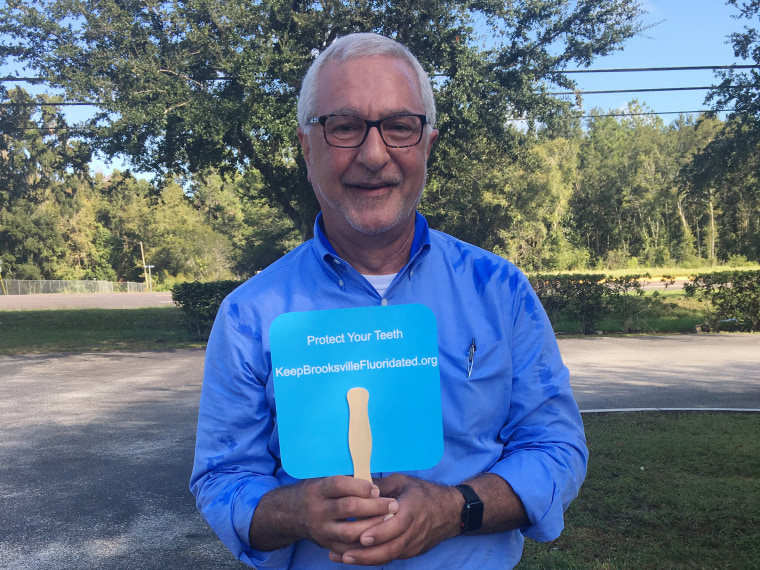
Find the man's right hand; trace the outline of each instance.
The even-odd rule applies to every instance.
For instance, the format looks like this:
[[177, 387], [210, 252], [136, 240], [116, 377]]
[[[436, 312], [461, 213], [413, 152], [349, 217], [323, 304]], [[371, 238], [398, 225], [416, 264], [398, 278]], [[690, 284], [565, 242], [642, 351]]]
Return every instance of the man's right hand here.
[[252, 548], [263, 551], [270, 551], [303, 539], [307, 539], [333, 552], [342, 553], [353, 548], [360, 548], [359, 537], [365, 531], [398, 511], [398, 502], [393, 498], [380, 498], [378, 487], [366, 481], [345, 476], [335, 476], [326, 478], [305, 480], [295, 485], [278, 488], [266, 494], [261, 500], [252, 518], [249, 535]]

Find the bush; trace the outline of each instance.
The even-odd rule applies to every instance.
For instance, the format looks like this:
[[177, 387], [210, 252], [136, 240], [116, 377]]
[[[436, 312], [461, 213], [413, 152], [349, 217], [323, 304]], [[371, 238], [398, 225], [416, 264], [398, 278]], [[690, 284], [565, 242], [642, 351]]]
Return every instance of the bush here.
[[708, 324], [712, 330], [729, 330], [760, 331], [760, 271], [726, 271], [699, 275], [690, 278], [690, 282], [684, 286], [687, 296], [693, 296], [698, 295], [699, 300], [708, 303], [710, 307]]
[[173, 303], [183, 311], [188, 324], [198, 340], [206, 340], [208, 336], [221, 303], [228, 294], [241, 284], [239, 281], [227, 280], [201, 283], [196, 281], [177, 284], [171, 290]]
[[580, 332], [584, 334], [592, 334], [602, 319], [611, 315], [616, 315], [620, 317], [627, 332], [633, 332], [638, 314], [646, 309], [646, 301], [642, 298], [643, 290], [639, 279], [649, 275], [631, 275], [620, 277], [607, 277], [601, 274], [575, 274], [571, 275], [538, 275], [530, 277], [530, 281], [551, 321], [554, 325], [561, 319], [580, 322]]

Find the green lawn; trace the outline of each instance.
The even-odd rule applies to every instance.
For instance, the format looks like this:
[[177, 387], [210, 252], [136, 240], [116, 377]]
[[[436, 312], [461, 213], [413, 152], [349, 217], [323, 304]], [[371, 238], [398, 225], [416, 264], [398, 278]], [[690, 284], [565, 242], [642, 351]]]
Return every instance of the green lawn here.
[[0, 311], [0, 354], [38, 353], [43, 352], [81, 351], [140, 350], [162, 348], [180, 348], [202, 346], [206, 345], [196, 341], [184, 321], [181, 311], [174, 307], [129, 309], [98, 309], [15, 311]]
[[558, 540], [548, 543], [526, 542], [525, 554], [518, 570], [553, 569], [760, 569], [760, 414], [681, 413], [622, 413], [584, 416], [590, 453], [588, 476], [579, 496], [566, 513], [566, 529]]

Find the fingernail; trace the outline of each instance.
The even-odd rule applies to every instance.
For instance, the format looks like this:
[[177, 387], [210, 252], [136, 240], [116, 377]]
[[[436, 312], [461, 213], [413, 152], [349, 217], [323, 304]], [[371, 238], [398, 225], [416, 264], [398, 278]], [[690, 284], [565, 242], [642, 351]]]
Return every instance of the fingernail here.
[[393, 513], [397, 512], [399, 508], [398, 502], [394, 500], [389, 503], [389, 510], [392, 514]]
[[343, 563], [348, 564], [353, 564], [356, 562], [354, 558], [349, 556], [347, 556], [342, 559], [342, 561]]
[[375, 486], [373, 486], [371, 493], [371, 497], [376, 498], [380, 497], [380, 492], [379, 487]]
[[389, 513], [384, 517], [383, 522], [385, 522], [389, 520], [395, 516], [395, 513]]
[[373, 545], [375, 541], [374, 537], [368, 536], [370, 537], [365, 537], [361, 539], [361, 542], [363, 546], [369, 546]]
[[342, 557], [339, 554], [332, 552], [329, 553], [329, 558], [332, 562], [339, 563], [342, 561]]

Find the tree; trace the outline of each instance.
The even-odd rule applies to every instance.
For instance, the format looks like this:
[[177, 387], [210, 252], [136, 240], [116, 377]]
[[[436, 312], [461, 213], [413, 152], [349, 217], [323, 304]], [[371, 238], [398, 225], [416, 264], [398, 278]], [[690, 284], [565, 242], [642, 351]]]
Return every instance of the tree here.
[[303, 236], [309, 236], [317, 206], [306, 178], [295, 135], [295, 105], [302, 76], [313, 58], [338, 36], [357, 31], [375, 31], [398, 39], [413, 51], [436, 81], [441, 136], [430, 170], [441, 191], [427, 202], [435, 221], [459, 201], [477, 216], [478, 190], [467, 175], [484, 157], [492, 166], [509, 159], [521, 134], [509, 121], [516, 119], [556, 126], [570, 105], [551, 96], [552, 87], [573, 88], [575, 83], [561, 71], [569, 65], [588, 66], [596, 56], [608, 54], [641, 29], [638, 20], [642, 12], [638, 0], [503, 0], [463, 0], [288, 2], [277, 0], [233, 0], [213, 3], [205, 0], [9, 0], [0, 11], [0, 57], [13, 57], [27, 65], [74, 100], [93, 101], [101, 110], [85, 127], [92, 144], [107, 154], [126, 154], [138, 170], [155, 172], [170, 180], [177, 175], [194, 175], [209, 167], [244, 174], [255, 170], [262, 179], [261, 195], [290, 218]]
[[[760, 72], [756, 69], [745, 71], [731, 69], [719, 72], [721, 83], [709, 94], [707, 100], [713, 102], [715, 110], [731, 108], [726, 126], [684, 169], [684, 178], [689, 181], [689, 192], [693, 198], [707, 205], [709, 240], [707, 244], [710, 258], [726, 260], [731, 256], [741, 256], [760, 261], [760, 184], [757, 174], [760, 163]], [[760, 66], [760, 32], [757, 27], [746, 25], [744, 31], [729, 35], [736, 57], [752, 61]], [[760, 18], [760, 0], [727, 0], [727, 4], [740, 10], [736, 18], [758, 22]]]
[[67, 248], [61, 225], [62, 216], [71, 213], [68, 188], [78, 187], [90, 157], [89, 147], [70, 140], [70, 132], [58, 108], [50, 105], [38, 108], [37, 103], [54, 103], [48, 96], [32, 97], [22, 89], [14, 89], [8, 93], [12, 105], [0, 107], [0, 254], [7, 276], [19, 279], [54, 279], [66, 264]]
[[[753, 130], [756, 137], [760, 138], [760, 72], [757, 68], [748, 71], [733, 69], [719, 71], [718, 75], [722, 80], [720, 84], [707, 95], [707, 102], [713, 101], [715, 110], [732, 109], [729, 115], [729, 119], [740, 118]], [[760, 30], [746, 25], [743, 32], [732, 33], [729, 37], [734, 49], [735, 56], [744, 60], [750, 60], [760, 66]], [[727, 0], [726, 4], [736, 8], [740, 11], [736, 18], [751, 21], [760, 21], [760, 0]]]

